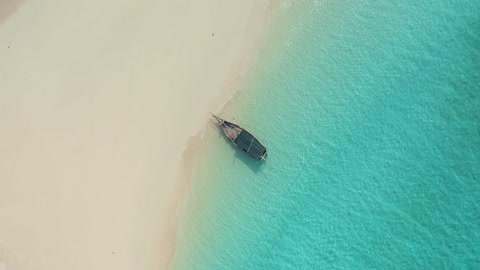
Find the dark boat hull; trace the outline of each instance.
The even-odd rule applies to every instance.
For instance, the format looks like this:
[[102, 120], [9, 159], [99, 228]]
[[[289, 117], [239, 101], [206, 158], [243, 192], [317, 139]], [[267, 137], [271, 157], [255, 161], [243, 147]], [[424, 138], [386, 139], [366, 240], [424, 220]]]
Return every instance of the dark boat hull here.
[[[240, 127], [242, 129], [235, 139], [232, 142], [233, 144], [256, 160], [261, 160], [265, 158], [267, 154], [267, 150], [251, 133], [244, 129]], [[231, 125], [239, 126], [230, 122], [224, 121]]]
[[228, 139], [238, 148], [256, 160], [264, 160], [267, 155], [266, 147], [261, 144], [252, 134], [238, 125], [228, 121], [226, 121], [212, 114], [216, 119], [219, 123]]

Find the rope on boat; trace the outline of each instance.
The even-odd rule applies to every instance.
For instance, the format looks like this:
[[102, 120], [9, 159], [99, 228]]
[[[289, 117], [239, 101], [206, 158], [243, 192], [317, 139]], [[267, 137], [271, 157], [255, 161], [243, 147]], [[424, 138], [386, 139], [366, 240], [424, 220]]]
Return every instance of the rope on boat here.
[[265, 160], [265, 163], [269, 166], [271, 166], [269, 162], [263, 157], [261, 158], [264, 162]]

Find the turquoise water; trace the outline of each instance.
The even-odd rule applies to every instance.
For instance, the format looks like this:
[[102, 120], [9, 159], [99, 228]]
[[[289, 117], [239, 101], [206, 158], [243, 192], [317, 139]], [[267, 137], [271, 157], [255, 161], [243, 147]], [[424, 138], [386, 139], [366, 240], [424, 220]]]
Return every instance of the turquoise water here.
[[193, 188], [180, 228], [174, 264], [175, 269], [480, 269], [480, 1], [336, 1], [285, 1], [280, 4], [262, 50], [242, 88], [222, 115], [244, 126], [257, 136], [269, 150], [269, 165], [255, 162], [229, 145], [219, 130], [210, 126], [205, 136], [205, 155], [193, 177]]

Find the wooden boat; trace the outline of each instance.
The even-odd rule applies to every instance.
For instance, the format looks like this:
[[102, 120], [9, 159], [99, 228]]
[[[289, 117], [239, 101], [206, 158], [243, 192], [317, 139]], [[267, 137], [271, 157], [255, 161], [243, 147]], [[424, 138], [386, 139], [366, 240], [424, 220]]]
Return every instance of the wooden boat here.
[[238, 125], [224, 120], [212, 113], [212, 115], [217, 121], [223, 130], [228, 139], [238, 148], [242, 150], [250, 156], [256, 160], [264, 160], [267, 155], [267, 151], [265, 147], [249, 132]]

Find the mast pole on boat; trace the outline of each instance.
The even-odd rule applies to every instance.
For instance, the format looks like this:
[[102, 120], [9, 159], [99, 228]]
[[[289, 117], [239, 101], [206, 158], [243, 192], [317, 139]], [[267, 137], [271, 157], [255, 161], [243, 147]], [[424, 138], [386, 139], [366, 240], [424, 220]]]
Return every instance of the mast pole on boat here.
[[223, 122], [225, 121], [211, 112], [209, 113], [221, 124], [225, 123]]

